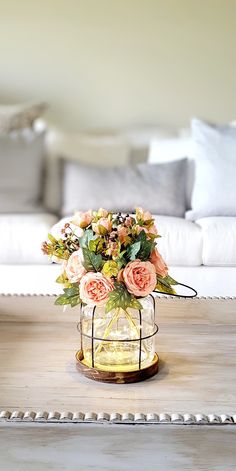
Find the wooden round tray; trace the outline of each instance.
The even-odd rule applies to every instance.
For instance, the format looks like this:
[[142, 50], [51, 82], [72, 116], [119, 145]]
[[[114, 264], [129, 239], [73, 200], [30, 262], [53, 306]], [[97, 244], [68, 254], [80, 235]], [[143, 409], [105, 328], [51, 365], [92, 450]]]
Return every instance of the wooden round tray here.
[[127, 383], [132, 383], [142, 381], [147, 379], [155, 375], [158, 371], [159, 356], [155, 353], [154, 359], [152, 364], [145, 368], [139, 370], [126, 372], [116, 372], [101, 370], [94, 368], [88, 366], [83, 363], [83, 353], [80, 349], [76, 354], [77, 365], [77, 370], [85, 376], [90, 379], [102, 382], [122, 384]]

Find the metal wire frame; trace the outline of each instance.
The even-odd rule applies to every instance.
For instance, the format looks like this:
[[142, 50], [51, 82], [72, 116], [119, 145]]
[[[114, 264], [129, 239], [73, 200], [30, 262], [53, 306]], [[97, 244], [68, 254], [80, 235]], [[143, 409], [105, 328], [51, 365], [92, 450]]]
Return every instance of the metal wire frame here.
[[[93, 369], [94, 368], [95, 362], [94, 341], [111, 342], [123, 343], [132, 342], [139, 342], [139, 361], [138, 359], [139, 366], [139, 370], [141, 369], [142, 341], [151, 338], [156, 335], [159, 329], [157, 324], [154, 324], [154, 329], [153, 333], [143, 337], [141, 328], [142, 324], [142, 314], [140, 309], [139, 311], [140, 333], [139, 337], [134, 339], [111, 339], [107, 338], [105, 339], [101, 337], [96, 337], [94, 334], [94, 321], [96, 309], [96, 306], [93, 307], [92, 316], [92, 324], [91, 335], [85, 334], [82, 329], [82, 324], [81, 320], [77, 325], [77, 328], [80, 333], [81, 347], [82, 351], [83, 349], [83, 337], [85, 337], [91, 339], [92, 364]], [[155, 307], [155, 301], [153, 296], [152, 295], [153, 301]]]
[[[132, 342], [139, 341], [139, 371], [141, 368], [142, 341], [152, 337], [157, 334], [159, 329], [156, 323], [153, 324], [155, 328], [153, 333], [147, 336], [142, 337], [142, 329], [141, 331], [142, 323], [142, 315], [141, 310], [138, 310], [139, 314], [140, 329], [140, 333], [139, 338], [133, 339], [106, 339], [94, 336], [94, 321], [96, 309], [94, 305], [92, 313], [92, 330], [91, 335], [85, 334], [82, 330], [82, 325], [81, 321], [77, 324], [77, 328], [80, 333], [81, 347], [83, 351], [83, 336], [91, 339], [92, 363], [93, 369], [95, 364], [94, 340], [105, 342]], [[170, 294], [173, 296], [181, 298], [193, 298], [197, 296], [197, 291], [193, 288], [187, 285], [182, 283], [178, 283], [179, 286], [183, 286], [191, 290], [195, 294], [189, 295]], [[155, 297], [150, 293], [153, 303], [154, 314], [155, 312]], [[170, 293], [154, 290], [153, 293], [158, 293], [162, 294], [169, 295]]]

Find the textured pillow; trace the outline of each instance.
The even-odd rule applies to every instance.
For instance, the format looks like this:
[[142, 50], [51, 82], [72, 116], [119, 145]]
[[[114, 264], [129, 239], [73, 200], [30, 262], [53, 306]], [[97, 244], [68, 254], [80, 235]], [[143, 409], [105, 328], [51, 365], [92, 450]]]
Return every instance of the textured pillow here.
[[188, 219], [195, 220], [202, 217], [215, 216], [236, 216], [236, 129], [233, 125], [219, 126], [215, 126], [209, 125], [195, 118], [192, 122], [192, 135], [194, 142], [193, 150], [195, 161], [195, 180], [192, 197], [192, 210], [185, 213]]
[[66, 160], [71, 160], [88, 165], [95, 165], [99, 167], [123, 166], [129, 164], [130, 154], [130, 149], [129, 145], [125, 139], [119, 136], [113, 135], [108, 136], [104, 135], [64, 133], [58, 130], [50, 130], [47, 135], [47, 155], [45, 189], [44, 198], [44, 204], [47, 209], [53, 212], [59, 213], [61, 209], [61, 203], [62, 193], [61, 189], [62, 185], [61, 156]]
[[39, 204], [42, 188], [42, 179], [45, 133], [36, 134], [32, 131], [28, 133], [20, 133], [13, 135], [0, 136], [0, 213], [5, 213], [34, 212], [40, 209]]
[[184, 215], [186, 208], [185, 190], [186, 174], [186, 166], [187, 160], [183, 159], [175, 162], [155, 165], [141, 164], [134, 166], [116, 167], [103, 169], [96, 167], [90, 167], [72, 162], [64, 162], [64, 202], [62, 211], [63, 215], [71, 214], [75, 210], [97, 209], [102, 206], [111, 211], [133, 212], [136, 206], [141, 206], [156, 214], [176, 216], [180, 217]]
[[5, 134], [16, 131], [26, 128], [31, 128], [35, 120], [40, 117], [47, 107], [46, 103], [26, 103], [19, 105], [0, 105], [0, 134]]

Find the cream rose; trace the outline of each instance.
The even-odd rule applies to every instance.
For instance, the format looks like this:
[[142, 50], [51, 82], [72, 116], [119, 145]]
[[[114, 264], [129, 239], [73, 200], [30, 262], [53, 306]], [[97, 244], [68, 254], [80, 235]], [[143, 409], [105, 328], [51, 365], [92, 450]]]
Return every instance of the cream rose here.
[[148, 261], [144, 262], [139, 260], [134, 260], [136, 261], [129, 262], [123, 271], [122, 275], [126, 286], [128, 291], [136, 296], [144, 297], [151, 293], [155, 289], [157, 281], [156, 278], [156, 274], [154, 265]]
[[69, 258], [65, 267], [65, 271], [68, 278], [71, 283], [74, 283], [79, 282], [83, 275], [85, 275], [86, 271], [83, 265], [83, 256], [82, 249], [76, 250], [78, 251], [73, 252]]
[[150, 260], [153, 265], [154, 265], [156, 273], [162, 277], [166, 277], [168, 274], [168, 268], [165, 262], [160, 254], [156, 248], [152, 251]]
[[92, 219], [92, 211], [90, 210], [86, 212], [79, 212], [75, 213], [74, 219], [73, 219], [72, 223], [77, 226], [78, 226], [83, 229], [85, 229], [91, 223]]
[[80, 282], [80, 294], [81, 300], [85, 303], [89, 305], [93, 305], [102, 306], [107, 302], [109, 293], [114, 289], [112, 281], [104, 276], [102, 273], [98, 272], [97, 273], [89, 272], [83, 276]]
[[100, 218], [97, 223], [93, 223], [92, 226], [93, 229], [96, 234], [98, 234], [103, 235], [103, 234], [111, 231], [112, 229], [112, 221], [111, 221], [107, 218]]

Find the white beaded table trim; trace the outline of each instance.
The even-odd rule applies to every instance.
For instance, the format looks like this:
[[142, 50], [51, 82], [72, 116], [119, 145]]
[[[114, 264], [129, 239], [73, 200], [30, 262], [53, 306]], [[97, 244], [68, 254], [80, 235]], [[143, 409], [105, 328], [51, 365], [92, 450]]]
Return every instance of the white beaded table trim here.
[[141, 413], [125, 413], [121, 414], [115, 412], [110, 414], [105, 412], [96, 413], [92, 412], [58, 412], [54, 411], [50, 412], [42, 411], [35, 412], [31, 411], [12, 411], [0, 411], [0, 422], [47, 423], [110, 423], [123, 424], [127, 423], [132, 424], [145, 424], [149, 423], [154, 424], [192, 425], [236, 425], [236, 415], [230, 415], [224, 414], [220, 415], [212, 414], [207, 415], [199, 413], [199, 414], [183, 414], [174, 413], [170, 414], [164, 413], [160, 414], [152, 413], [145, 414]]
[[[155, 298], [167, 300], [179, 301], [180, 300], [188, 301], [203, 300], [236, 300], [236, 296], [196, 296], [192, 298], [184, 298], [186, 297], [179, 298], [174, 296], [168, 295], [156, 295]], [[0, 297], [56, 297], [59, 295], [57, 294], [52, 294], [24, 293], [1, 293], [0, 291]]]

